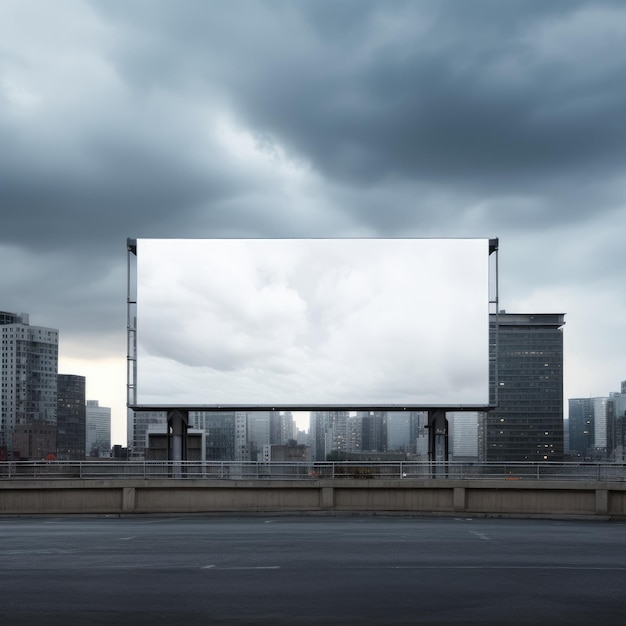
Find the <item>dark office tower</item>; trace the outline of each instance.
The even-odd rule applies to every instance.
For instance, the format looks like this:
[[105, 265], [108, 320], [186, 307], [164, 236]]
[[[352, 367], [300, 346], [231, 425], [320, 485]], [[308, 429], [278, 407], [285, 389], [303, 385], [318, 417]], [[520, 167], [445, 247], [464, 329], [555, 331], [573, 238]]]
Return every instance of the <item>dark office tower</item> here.
[[58, 357], [58, 330], [29, 325], [28, 314], [0, 312], [0, 460], [27, 459], [40, 459], [56, 452], [57, 371]]
[[[563, 336], [564, 314], [508, 314], [502, 313], [490, 315], [491, 350], [490, 369], [491, 387], [497, 396], [497, 408], [486, 415], [486, 424], [484, 458], [489, 461], [563, 461]], [[497, 319], [498, 335], [494, 342]]]
[[589, 454], [594, 442], [593, 403], [593, 398], [574, 398], [568, 400], [569, 414], [568, 426], [569, 434], [569, 444], [570, 454], [577, 457], [586, 458]]
[[360, 417], [362, 421], [362, 430], [361, 443], [363, 451], [384, 452], [387, 450], [387, 413], [379, 411], [365, 411], [361, 412], [357, 412], [357, 417]]
[[57, 380], [57, 398], [56, 459], [61, 460], [85, 460], [86, 424], [85, 376], [59, 374]]

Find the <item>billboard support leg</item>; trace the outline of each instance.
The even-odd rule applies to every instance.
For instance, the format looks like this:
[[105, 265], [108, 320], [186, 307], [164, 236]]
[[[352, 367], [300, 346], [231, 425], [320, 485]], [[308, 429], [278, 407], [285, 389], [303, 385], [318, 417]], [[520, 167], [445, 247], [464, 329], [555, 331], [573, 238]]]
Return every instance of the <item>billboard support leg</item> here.
[[429, 431], [428, 436], [429, 447], [428, 448], [428, 457], [431, 464], [431, 471], [432, 477], [436, 477], [440, 468], [445, 475], [449, 452], [448, 445], [448, 423], [445, 410], [440, 409], [428, 410], [428, 423], [427, 427]]
[[173, 462], [172, 472], [175, 477], [180, 477], [182, 472], [182, 462], [187, 460], [187, 444], [188, 411], [180, 409], [169, 410], [167, 415], [168, 429], [168, 460]]

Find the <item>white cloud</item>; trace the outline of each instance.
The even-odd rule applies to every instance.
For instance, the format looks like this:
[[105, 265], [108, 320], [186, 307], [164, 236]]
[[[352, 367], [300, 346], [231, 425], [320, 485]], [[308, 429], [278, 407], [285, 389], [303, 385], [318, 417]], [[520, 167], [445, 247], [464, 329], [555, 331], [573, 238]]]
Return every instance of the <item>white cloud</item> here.
[[[487, 352], [487, 240], [394, 240], [368, 239], [334, 240], [138, 240], [138, 324], [139, 402], [153, 405], [158, 397], [184, 398], [187, 404], [277, 404], [294, 406], [336, 404], [477, 404], [486, 402]], [[472, 369], [474, 388], [467, 384], [467, 375], [459, 377], [459, 362]]]

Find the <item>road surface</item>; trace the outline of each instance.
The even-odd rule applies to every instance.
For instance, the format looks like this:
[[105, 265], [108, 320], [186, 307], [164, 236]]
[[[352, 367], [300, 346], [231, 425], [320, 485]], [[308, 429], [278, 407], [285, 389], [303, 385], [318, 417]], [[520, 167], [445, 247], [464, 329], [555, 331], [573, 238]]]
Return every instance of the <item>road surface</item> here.
[[0, 611], [5, 625], [147, 624], [290, 624], [568, 624], [621, 625], [626, 624], [626, 524], [618, 522], [364, 516], [136, 517], [82, 517], [0, 518]]

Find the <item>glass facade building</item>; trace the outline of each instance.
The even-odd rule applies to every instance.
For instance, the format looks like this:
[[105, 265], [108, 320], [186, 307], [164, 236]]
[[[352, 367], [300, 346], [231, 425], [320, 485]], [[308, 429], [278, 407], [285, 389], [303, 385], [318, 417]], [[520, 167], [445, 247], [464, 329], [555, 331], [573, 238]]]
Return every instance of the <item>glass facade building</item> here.
[[190, 427], [205, 432], [205, 457], [207, 461], [231, 461], [235, 460], [235, 434], [236, 430], [235, 415], [234, 411], [216, 412], [190, 411], [189, 416], [189, 423]]
[[100, 406], [98, 400], [87, 400], [86, 407], [86, 455], [94, 457], [111, 457], [111, 408]]
[[593, 447], [594, 437], [593, 410], [593, 402], [592, 398], [573, 398], [568, 400], [568, 408], [569, 450], [570, 454], [579, 457], [586, 458], [589, 454], [589, 450]]
[[563, 461], [563, 336], [564, 314], [508, 314], [503, 312], [490, 315], [491, 351], [490, 382], [496, 409], [487, 413], [484, 419], [483, 458], [488, 461]]
[[56, 440], [57, 450], [56, 459], [61, 460], [84, 460], [85, 456], [86, 434], [86, 405], [85, 398], [86, 380], [84, 376], [63, 374], [59, 374], [57, 392], [57, 431]]

